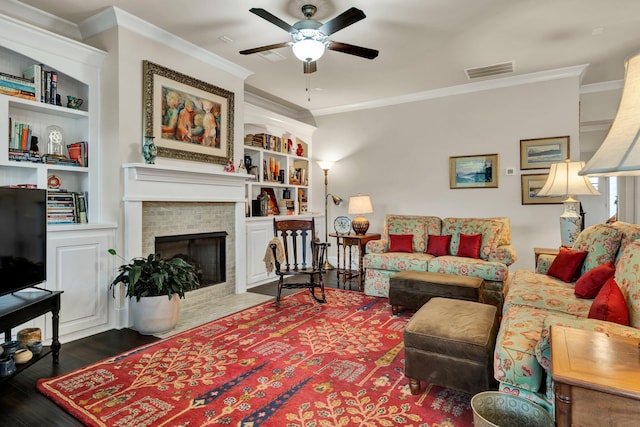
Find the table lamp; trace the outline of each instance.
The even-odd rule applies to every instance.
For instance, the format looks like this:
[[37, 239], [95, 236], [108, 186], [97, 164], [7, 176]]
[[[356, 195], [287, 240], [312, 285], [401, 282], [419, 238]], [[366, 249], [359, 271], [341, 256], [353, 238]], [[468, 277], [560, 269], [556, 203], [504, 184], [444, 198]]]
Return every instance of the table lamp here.
[[365, 235], [369, 227], [369, 221], [362, 215], [364, 214], [373, 213], [372, 203], [369, 195], [359, 195], [357, 196], [352, 196], [349, 200], [348, 213], [357, 215], [352, 221], [352, 228], [357, 235]]
[[579, 211], [580, 202], [572, 196], [577, 195], [599, 195], [600, 193], [592, 185], [587, 176], [579, 176], [578, 172], [584, 168], [585, 162], [565, 160], [565, 162], [555, 163], [551, 165], [549, 175], [543, 187], [535, 196], [557, 196], [568, 197], [563, 201], [564, 207], [564, 211], [560, 217], [561, 241], [561, 246], [571, 247], [582, 229], [582, 223], [583, 219]]

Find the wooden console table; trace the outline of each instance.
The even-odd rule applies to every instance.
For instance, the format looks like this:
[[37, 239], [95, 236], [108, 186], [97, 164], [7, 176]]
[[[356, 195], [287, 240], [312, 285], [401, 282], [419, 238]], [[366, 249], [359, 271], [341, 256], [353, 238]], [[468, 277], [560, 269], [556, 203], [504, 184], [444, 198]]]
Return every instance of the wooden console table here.
[[557, 326], [552, 326], [551, 333], [552, 376], [554, 382], [556, 423], [558, 427], [575, 425], [584, 426], [601, 426], [605, 425], [626, 426], [636, 425], [640, 419], [640, 356], [639, 339], [612, 336], [602, 333]]
[[[52, 313], [52, 343], [50, 348], [44, 348], [40, 354], [33, 357], [31, 361], [24, 365], [19, 366], [18, 372], [34, 363], [50, 352], [52, 353], [53, 363], [58, 365], [60, 348], [59, 335], [59, 325], [60, 297], [62, 291], [31, 290], [24, 292], [18, 292], [0, 297], [0, 331], [4, 331], [5, 341], [11, 340], [11, 329], [35, 318], [50, 312]], [[4, 380], [11, 377], [2, 377], [3, 381]]]
[[[349, 289], [351, 289], [351, 281], [358, 278], [358, 290], [363, 291], [363, 281], [364, 277], [363, 270], [363, 259], [365, 252], [366, 243], [372, 240], [379, 240], [382, 236], [377, 233], [370, 233], [363, 235], [352, 234], [344, 235], [331, 232], [330, 236], [336, 238], [338, 248], [337, 253], [337, 257], [338, 265], [336, 269], [336, 274], [339, 286], [341, 277], [342, 283], [346, 286], [347, 281], [349, 284]], [[358, 247], [358, 258], [357, 271], [353, 273], [349, 267], [352, 265], [352, 247]], [[347, 265], [347, 247], [349, 258]], [[342, 248], [342, 262], [340, 254]]]

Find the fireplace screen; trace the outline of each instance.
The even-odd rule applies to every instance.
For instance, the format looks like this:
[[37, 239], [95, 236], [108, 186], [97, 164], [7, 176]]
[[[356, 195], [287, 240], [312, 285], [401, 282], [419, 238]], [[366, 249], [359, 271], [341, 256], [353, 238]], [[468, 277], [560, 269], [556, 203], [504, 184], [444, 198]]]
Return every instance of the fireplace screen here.
[[226, 240], [227, 232], [221, 232], [155, 237], [155, 252], [164, 258], [169, 259], [174, 257], [178, 257], [195, 266], [202, 287], [223, 283], [226, 281]]

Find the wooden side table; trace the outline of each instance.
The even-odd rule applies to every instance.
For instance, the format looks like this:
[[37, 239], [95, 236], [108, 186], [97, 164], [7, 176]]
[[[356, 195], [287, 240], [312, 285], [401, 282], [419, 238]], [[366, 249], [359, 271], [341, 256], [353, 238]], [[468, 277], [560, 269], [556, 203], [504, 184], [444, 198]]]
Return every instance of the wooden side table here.
[[552, 325], [551, 334], [552, 378], [554, 382], [556, 423], [558, 427], [575, 425], [584, 426], [625, 426], [637, 425], [640, 418], [640, 356], [639, 339], [612, 336], [602, 333]]
[[[337, 255], [338, 265], [336, 269], [336, 274], [339, 285], [341, 277], [343, 285], [349, 284], [349, 289], [351, 289], [351, 283], [353, 279], [358, 279], [358, 290], [363, 291], [363, 281], [364, 277], [363, 270], [363, 257], [365, 253], [366, 243], [372, 240], [379, 240], [382, 236], [377, 233], [368, 233], [364, 235], [349, 234], [345, 235], [335, 233], [331, 233], [330, 236], [336, 238], [338, 248]], [[358, 251], [358, 260], [357, 269], [355, 273], [349, 268], [352, 264], [352, 251], [353, 247], [357, 247]], [[348, 265], [347, 262], [347, 247], [348, 249]], [[342, 250], [342, 260], [340, 254]]]

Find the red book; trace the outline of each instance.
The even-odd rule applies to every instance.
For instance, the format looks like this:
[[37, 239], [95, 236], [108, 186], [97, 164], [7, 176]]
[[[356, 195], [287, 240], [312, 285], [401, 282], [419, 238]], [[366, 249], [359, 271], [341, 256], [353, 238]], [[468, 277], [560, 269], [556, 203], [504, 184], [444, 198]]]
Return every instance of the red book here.
[[22, 129], [21, 142], [21, 146], [22, 150], [26, 150], [29, 149], [29, 145], [28, 140], [29, 130], [28, 126], [25, 125]]

